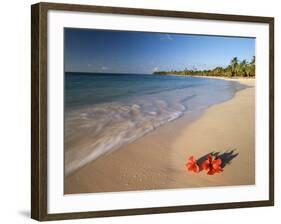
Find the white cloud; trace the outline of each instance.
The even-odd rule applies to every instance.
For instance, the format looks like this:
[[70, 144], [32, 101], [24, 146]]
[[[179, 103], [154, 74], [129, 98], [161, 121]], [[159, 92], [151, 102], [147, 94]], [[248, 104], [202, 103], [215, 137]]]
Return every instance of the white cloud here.
[[169, 34], [162, 34], [160, 38], [160, 39], [164, 40], [168, 40], [172, 41], [173, 39], [171, 35]]
[[159, 68], [158, 67], [154, 67], [152, 70], [152, 72], [160, 71], [159, 70]]
[[102, 66], [101, 69], [104, 70], [108, 70], [109, 68], [105, 66]]

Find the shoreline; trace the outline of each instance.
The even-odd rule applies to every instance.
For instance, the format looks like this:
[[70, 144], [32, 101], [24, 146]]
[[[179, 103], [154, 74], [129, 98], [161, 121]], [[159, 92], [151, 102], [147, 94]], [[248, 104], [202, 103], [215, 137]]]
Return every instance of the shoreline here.
[[[129, 144], [124, 146], [109, 154], [101, 157], [96, 160], [91, 162], [65, 178], [65, 194], [118, 191], [178, 188], [212, 186], [222, 186], [250, 184], [254, 184], [254, 161], [251, 160], [249, 167], [245, 162], [249, 158], [254, 158], [254, 142], [253, 138], [254, 134], [254, 88], [246, 88], [235, 93], [233, 98], [220, 104], [216, 104], [206, 109], [201, 116], [191, 122], [187, 115], [166, 124], [152, 132]], [[224, 173], [216, 175], [215, 179], [202, 173], [196, 174], [186, 172], [184, 164], [188, 155], [193, 155], [199, 157], [205, 153], [210, 153], [211, 148], [216, 148], [221, 152], [232, 147], [242, 149], [246, 143], [248, 149], [238, 153], [238, 158], [233, 161], [235, 167], [244, 166], [244, 173], [237, 175], [234, 168], [227, 167]], [[241, 78], [235, 79], [225, 78], [229, 81], [237, 81], [250, 87], [255, 87], [254, 79]], [[251, 128], [247, 134], [242, 143], [238, 141], [243, 137], [233, 134], [233, 130], [238, 133], [247, 131], [247, 127]], [[241, 115], [241, 107], [243, 112], [240, 119], [247, 121], [247, 125], [242, 126], [244, 122], [237, 122], [237, 115]], [[225, 141], [230, 137], [236, 137], [230, 141], [234, 145], [238, 142], [239, 147], [232, 146]], [[222, 130], [216, 131], [218, 125], [212, 126], [216, 123], [219, 123]], [[221, 112], [227, 109], [227, 117]], [[229, 117], [236, 118], [234, 123]], [[205, 141], [201, 140], [202, 136], [204, 138], [209, 137]], [[190, 141], [189, 139], [198, 139], [198, 141]], [[185, 147], [188, 148], [187, 152], [183, 151]], [[221, 139], [218, 143], [214, 139]], [[239, 159], [243, 162], [235, 162]], [[208, 78], [218, 78], [216, 77], [205, 77]]]
[[193, 75], [190, 77], [198, 77], [207, 78], [220, 79], [232, 81], [249, 80], [255, 80], [255, 77], [230, 77], [224, 76], [226, 77], [222, 76], [199, 76]]
[[[170, 74], [166, 74], [161, 76], [169, 75], [167, 76], [173, 76], [188, 77], [205, 78], [216, 79], [220, 79], [230, 81], [236, 81], [251, 80], [255, 80], [255, 77], [240, 77], [236, 76], [236, 77], [218, 76], [208, 76], [192, 75], [184, 75]], [[155, 75], [160, 75], [158, 74], [157, 74]]]

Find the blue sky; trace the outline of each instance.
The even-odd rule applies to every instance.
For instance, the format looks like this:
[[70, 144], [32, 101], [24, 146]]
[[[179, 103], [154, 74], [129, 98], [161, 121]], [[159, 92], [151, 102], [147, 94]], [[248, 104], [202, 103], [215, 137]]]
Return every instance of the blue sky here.
[[85, 29], [81, 29], [65, 28], [65, 71], [80, 72], [128, 73], [132, 73], [149, 74], [158, 70], [168, 70], [199, 69], [211, 69], [218, 66], [226, 66], [234, 56], [241, 60], [245, 59], [249, 61], [255, 54], [255, 38], [247, 38], [214, 36], [171, 34], [140, 32], [116, 31]]

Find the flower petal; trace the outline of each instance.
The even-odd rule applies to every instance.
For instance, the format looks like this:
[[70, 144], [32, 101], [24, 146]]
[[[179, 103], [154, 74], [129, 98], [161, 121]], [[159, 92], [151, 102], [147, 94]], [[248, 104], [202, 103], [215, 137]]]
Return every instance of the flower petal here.
[[214, 160], [213, 161], [212, 165], [214, 169], [222, 168], [221, 167], [222, 160], [219, 158]]

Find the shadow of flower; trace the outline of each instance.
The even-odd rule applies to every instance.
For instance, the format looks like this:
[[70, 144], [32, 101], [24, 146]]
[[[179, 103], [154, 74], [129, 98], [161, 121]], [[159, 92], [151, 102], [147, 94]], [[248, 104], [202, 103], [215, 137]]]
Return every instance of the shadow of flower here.
[[221, 168], [224, 168], [225, 166], [230, 164], [233, 159], [239, 155], [239, 153], [235, 151], [237, 150], [235, 149], [231, 149], [222, 153], [213, 151], [201, 157], [197, 160], [198, 165], [200, 165], [205, 161], [206, 161], [209, 155], [213, 156], [222, 160]]

